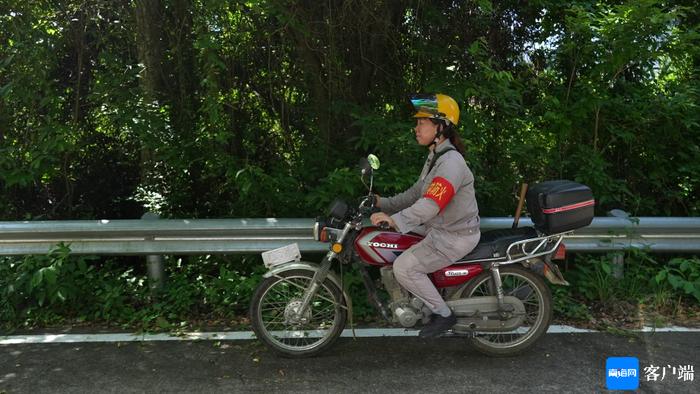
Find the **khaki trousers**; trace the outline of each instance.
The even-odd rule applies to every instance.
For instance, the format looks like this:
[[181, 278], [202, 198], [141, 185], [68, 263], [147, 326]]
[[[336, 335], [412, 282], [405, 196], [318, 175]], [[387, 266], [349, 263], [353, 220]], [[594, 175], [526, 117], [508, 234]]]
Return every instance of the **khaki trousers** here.
[[[407, 290], [422, 300], [435, 314], [447, 307], [445, 302], [427, 275], [431, 273], [448, 266], [467, 254], [478, 244], [480, 234], [478, 230], [471, 230], [456, 234], [445, 234], [437, 243], [435, 238], [437, 235], [437, 231], [429, 231], [424, 239], [401, 254], [393, 263], [393, 272], [398, 282]], [[446, 237], [451, 241], [449, 250], [445, 251], [438, 250], [434, 244], [445, 245]]]

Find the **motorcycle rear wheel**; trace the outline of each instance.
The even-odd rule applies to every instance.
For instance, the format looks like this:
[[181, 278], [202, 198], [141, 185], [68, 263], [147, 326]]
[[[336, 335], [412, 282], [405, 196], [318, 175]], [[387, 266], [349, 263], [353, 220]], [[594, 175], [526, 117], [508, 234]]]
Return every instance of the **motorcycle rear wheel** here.
[[264, 342], [268, 347], [282, 355], [290, 357], [305, 357], [317, 354], [331, 346], [340, 335], [346, 323], [347, 311], [342, 291], [330, 279], [326, 279], [311, 300], [307, 309], [299, 318], [295, 318], [294, 313], [300, 305], [305, 291], [310, 285], [315, 272], [311, 270], [297, 269], [279, 273], [275, 276], [267, 278], [260, 283], [253, 295], [250, 308], [250, 318], [256, 337]]
[[[542, 277], [523, 267], [514, 265], [499, 268], [505, 296], [514, 296], [520, 299], [525, 306], [526, 316], [523, 325], [516, 330], [504, 333], [476, 332], [477, 336], [470, 339], [471, 343], [479, 352], [493, 356], [508, 356], [521, 353], [534, 344], [547, 330], [550, 324], [552, 316], [552, 299], [550, 290]], [[456, 298], [496, 295], [491, 272], [487, 271], [482, 273], [472, 280]]]

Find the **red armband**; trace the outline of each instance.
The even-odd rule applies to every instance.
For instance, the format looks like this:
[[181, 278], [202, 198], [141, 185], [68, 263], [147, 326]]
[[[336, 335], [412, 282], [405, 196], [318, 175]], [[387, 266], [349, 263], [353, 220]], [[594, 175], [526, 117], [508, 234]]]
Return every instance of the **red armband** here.
[[435, 201], [438, 205], [441, 212], [449, 202], [455, 193], [454, 188], [451, 183], [444, 178], [440, 177], [435, 177], [432, 181], [426, 192], [423, 197], [431, 199]]

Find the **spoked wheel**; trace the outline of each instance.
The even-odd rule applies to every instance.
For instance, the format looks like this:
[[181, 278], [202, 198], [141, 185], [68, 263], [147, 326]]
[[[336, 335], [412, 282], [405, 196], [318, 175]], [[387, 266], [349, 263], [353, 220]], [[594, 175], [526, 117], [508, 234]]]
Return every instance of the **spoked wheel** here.
[[347, 312], [342, 292], [330, 279], [326, 279], [312, 299], [306, 311], [299, 313], [305, 290], [310, 287], [315, 271], [299, 269], [287, 271], [266, 279], [260, 284], [253, 295], [250, 310], [250, 317], [255, 335], [272, 349], [284, 355], [295, 357], [302, 357], [317, 354], [331, 345], [341, 333], [345, 325]]
[[[551, 292], [542, 277], [521, 266], [509, 266], [500, 268], [500, 272], [505, 296], [514, 296], [521, 300], [525, 307], [526, 315], [523, 324], [515, 330], [508, 332], [491, 333], [487, 332], [477, 332], [475, 337], [470, 340], [475, 348], [482, 353], [490, 355], [513, 355], [523, 351], [535, 343], [547, 330], [551, 321], [552, 309]], [[491, 272], [484, 272], [472, 280], [463, 291], [459, 298], [497, 295]]]

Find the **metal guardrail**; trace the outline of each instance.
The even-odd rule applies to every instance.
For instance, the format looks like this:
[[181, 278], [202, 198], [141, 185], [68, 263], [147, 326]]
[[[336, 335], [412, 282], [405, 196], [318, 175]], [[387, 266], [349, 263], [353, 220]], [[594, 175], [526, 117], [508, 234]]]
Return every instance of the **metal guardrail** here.
[[[60, 242], [68, 243], [73, 254], [120, 255], [214, 254], [257, 253], [296, 242], [302, 252], [321, 252], [327, 250], [327, 245], [314, 241], [312, 234], [313, 219], [269, 219], [196, 219], [63, 221], [0, 222], [0, 255], [45, 254]], [[644, 248], [654, 252], [674, 252], [691, 253], [700, 252], [700, 218], [672, 217], [643, 217], [630, 219], [613, 217], [596, 217], [590, 226], [576, 231], [563, 239], [568, 251], [581, 252], [600, 252], [615, 251], [630, 248]], [[513, 218], [482, 218], [481, 225], [482, 231], [500, 228], [511, 228]], [[533, 225], [528, 217], [520, 220], [520, 227]]]

